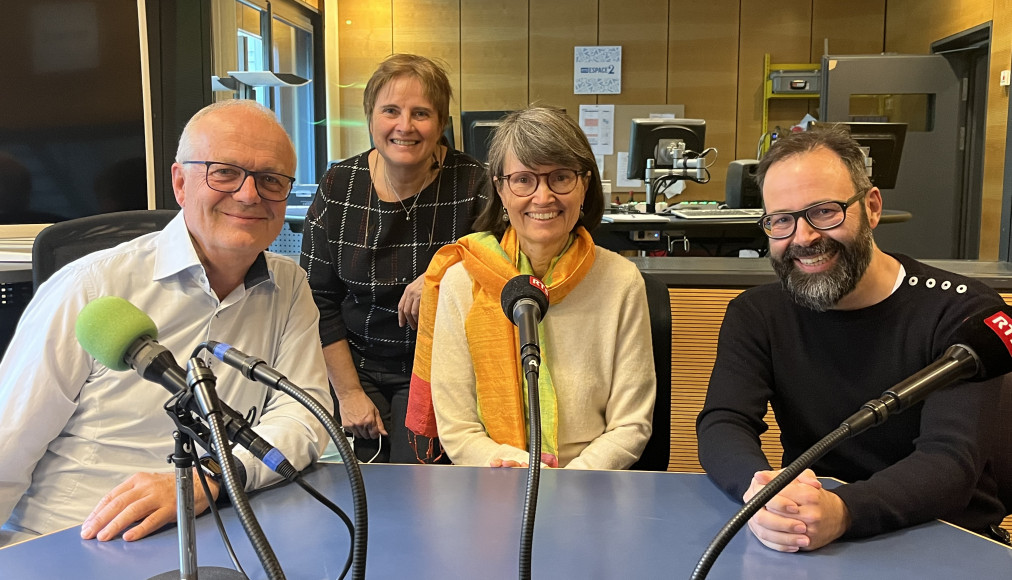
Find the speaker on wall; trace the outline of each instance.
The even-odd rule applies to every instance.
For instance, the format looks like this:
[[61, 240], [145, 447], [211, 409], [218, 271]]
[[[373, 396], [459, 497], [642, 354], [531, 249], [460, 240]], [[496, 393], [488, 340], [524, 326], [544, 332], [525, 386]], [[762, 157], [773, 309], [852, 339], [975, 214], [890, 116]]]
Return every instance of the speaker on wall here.
[[755, 174], [759, 161], [747, 159], [730, 161], [727, 172], [725, 195], [725, 204], [731, 208], [762, 208], [762, 203], [761, 193], [757, 184]]

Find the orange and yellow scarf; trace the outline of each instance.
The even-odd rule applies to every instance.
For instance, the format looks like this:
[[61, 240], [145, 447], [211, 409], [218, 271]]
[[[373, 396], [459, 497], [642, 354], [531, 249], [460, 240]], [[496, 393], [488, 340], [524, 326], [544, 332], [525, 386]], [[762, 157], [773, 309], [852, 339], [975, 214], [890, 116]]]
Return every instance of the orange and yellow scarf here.
[[[504, 285], [516, 275], [533, 274], [529, 261], [519, 249], [519, 239], [511, 226], [499, 242], [488, 232], [472, 234], [440, 249], [433, 258], [425, 274], [406, 422], [407, 428], [414, 433], [433, 439], [437, 437], [437, 427], [431, 399], [431, 362], [433, 331], [440, 283], [447, 268], [462, 261], [472, 280], [473, 304], [465, 319], [465, 330], [475, 374], [478, 413], [489, 437], [501, 444], [527, 450], [528, 402], [520, 362], [517, 330], [501, 310], [500, 297]], [[582, 227], [578, 227], [561, 255], [555, 259], [543, 281], [549, 290], [549, 304], [558, 304], [586, 275], [595, 261], [593, 237]], [[538, 388], [540, 395], [542, 434], [542, 462], [553, 467], [558, 466], [558, 424], [557, 402], [549, 368], [551, 363], [543, 355]], [[543, 329], [539, 323], [539, 338], [542, 353], [546, 352]], [[435, 454], [431, 441], [425, 457], [431, 458]]]

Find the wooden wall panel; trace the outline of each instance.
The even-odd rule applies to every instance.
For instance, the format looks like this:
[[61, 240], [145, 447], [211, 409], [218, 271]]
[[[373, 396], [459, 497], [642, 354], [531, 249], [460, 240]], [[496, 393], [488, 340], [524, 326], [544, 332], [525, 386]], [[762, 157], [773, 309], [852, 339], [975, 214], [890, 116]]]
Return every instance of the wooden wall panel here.
[[810, 62], [820, 62], [827, 38], [830, 53], [839, 55], [850, 54], [875, 54], [884, 52], [885, 20], [886, 0], [853, 0], [843, 3], [836, 0], [813, 0]]
[[[459, 0], [392, 0], [393, 52], [417, 54], [434, 60], [446, 69], [454, 97], [450, 103], [450, 116], [459, 119], [460, 72], [461, 64], [461, 29]], [[455, 140], [459, 144], [459, 130], [455, 123]]]
[[1010, 170], [1004, 166], [1007, 143], [1007, 130], [1009, 103], [1009, 87], [1001, 87], [997, 81], [1002, 70], [1008, 69], [1012, 56], [1012, 0], [995, 0], [991, 45], [987, 119], [985, 133], [985, 154], [983, 172], [981, 231], [979, 258], [983, 260], [998, 260], [1001, 231], [1001, 216], [1005, 171]]
[[528, 102], [528, 6], [526, 2], [493, 2], [478, 0], [461, 0], [461, 82], [460, 107], [464, 110], [511, 110], [525, 107]]
[[[598, 0], [558, 0], [551, 2], [532, 2], [530, 7], [529, 96], [531, 104], [563, 107], [574, 119], [578, 119], [579, 104], [597, 104], [597, 95], [573, 95], [574, 46], [598, 46]], [[565, 28], [566, 34], [559, 34], [560, 28]]]
[[688, 184], [682, 199], [724, 199], [727, 167], [730, 161], [738, 158], [735, 145], [736, 129], [738, 70], [738, 41], [739, 35], [738, 16], [739, 0], [717, 0], [689, 5], [680, 0], [671, 0], [668, 23], [669, 31], [667, 81], [667, 104], [684, 104], [686, 118], [701, 118], [707, 122], [706, 146], [718, 148], [717, 162], [710, 167], [711, 181], [705, 185]]
[[599, 46], [622, 46], [622, 93], [617, 95], [598, 95], [598, 103], [643, 105], [662, 104], [666, 102], [668, 38], [668, 0], [638, 0], [634, 3], [624, 0], [599, 0]]
[[932, 42], [980, 24], [992, 19], [997, 2], [992, 0], [889, 0], [886, 15], [886, 51], [892, 52], [918, 54], [928, 54]]
[[341, 151], [336, 155], [332, 152], [330, 158], [346, 158], [369, 148], [369, 137], [362, 105], [363, 93], [366, 83], [375, 70], [379, 62], [393, 52], [391, 4], [375, 2], [371, 0], [338, 0], [338, 16], [341, 26], [338, 37], [340, 65], [339, 72]]
[[[738, 71], [737, 158], [755, 158], [756, 145], [761, 135], [763, 96], [763, 61], [765, 53], [770, 53], [773, 63], [805, 63], [811, 60], [811, 34], [812, 0], [784, 0], [772, 5], [764, 0], [741, 0], [740, 20], [742, 22]], [[792, 100], [783, 99], [770, 102], [769, 127], [779, 125], [785, 130], [799, 122], [809, 109], [809, 100]]]
[[[696, 418], [703, 405], [710, 375], [715, 358], [719, 331], [729, 301], [741, 293], [739, 289], [695, 289], [669, 288], [672, 316], [672, 390], [671, 413], [671, 443], [669, 471], [701, 472], [695, 428]], [[780, 431], [773, 417], [772, 410], [768, 410], [766, 421], [770, 428], [761, 438], [764, 451], [774, 468], [780, 467], [782, 449], [779, 442]]]
[[[327, 13], [337, 12], [337, 49], [327, 55], [339, 59], [337, 79], [332, 82], [331, 122], [340, 125], [340, 151], [331, 151], [330, 158], [346, 157], [369, 146], [361, 106], [362, 87], [380, 60], [395, 50], [416, 52], [446, 60], [456, 94], [450, 112], [459, 119], [459, 109], [513, 109], [531, 102], [563, 106], [576, 118], [580, 103], [653, 104], [684, 104], [687, 116], [708, 120], [708, 143], [720, 151], [709, 185], [688, 187], [685, 199], [723, 199], [727, 161], [754, 157], [761, 126], [763, 55], [770, 52], [774, 63], [819, 62], [826, 37], [831, 53], [926, 52], [931, 42], [993, 19], [990, 86], [985, 143], [981, 259], [997, 259], [1007, 126], [1008, 90], [997, 86], [997, 73], [1008, 66], [1012, 52], [1012, 0], [856, 0], [842, 4], [833, 0], [786, 0], [772, 4], [763, 0], [718, 0], [696, 5], [682, 0], [578, 0], [493, 2], [489, 0], [327, 0]], [[573, 45], [619, 45], [623, 47], [623, 94], [614, 96], [572, 95]], [[810, 111], [817, 111], [817, 100], [780, 100], [770, 104], [770, 125], [787, 129]]]
[[989, 86], [986, 119], [980, 246], [979, 258], [983, 260], [997, 260], [998, 255], [1005, 158], [1009, 89], [998, 86], [997, 80], [1001, 70], [1008, 68], [1012, 51], [1012, 3], [1008, 0], [962, 0], [957, 2], [940, 0], [889, 0], [886, 16], [886, 51], [922, 54], [930, 53], [930, 43], [986, 22], [992, 21]]
[[[340, 54], [339, 47], [341, 23], [336, 4], [326, 6], [324, 14], [324, 60], [326, 91], [325, 109], [326, 113], [326, 138], [328, 159], [337, 159], [343, 150], [341, 128], [338, 120], [342, 118], [340, 80]], [[318, 78], [313, 82], [322, 82]]]

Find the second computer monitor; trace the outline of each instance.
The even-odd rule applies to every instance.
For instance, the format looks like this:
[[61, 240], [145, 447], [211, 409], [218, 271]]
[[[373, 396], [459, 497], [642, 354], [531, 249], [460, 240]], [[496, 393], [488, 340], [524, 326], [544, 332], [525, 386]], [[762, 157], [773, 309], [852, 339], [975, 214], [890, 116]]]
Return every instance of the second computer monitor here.
[[627, 179], [644, 179], [647, 159], [654, 159], [656, 168], [671, 168], [672, 164], [663, 151], [658, 151], [658, 145], [667, 145], [674, 141], [682, 141], [685, 151], [699, 154], [703, 153], [705, 138], [705, 121], [700, 119], [668, 118], [639, 118], [631, 120], [630, 141], [627, 174]]
[[501, 119], [512, 111], [461, 111], [461, 127], [463, 151], [483, 164], [487, 164], [488, 150], [493, 132], [499, 126]]
[[868, 148], [868, 156], [872, 161], [870, 180], [873, 185], [881, 189], [895, 189], [907, 127], [907, 123], [873, 122], [816, 122], [811, 124], [810, 128], [840, 126], [845, 128], [859, 145]]

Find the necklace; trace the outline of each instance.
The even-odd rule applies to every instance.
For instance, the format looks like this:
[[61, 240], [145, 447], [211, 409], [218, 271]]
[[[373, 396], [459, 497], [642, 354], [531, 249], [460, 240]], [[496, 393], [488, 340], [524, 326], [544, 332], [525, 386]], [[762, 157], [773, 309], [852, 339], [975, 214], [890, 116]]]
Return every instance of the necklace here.
[[416, 206], [421, 195], [421, 192], [424, 188], [425, 182], [428, 179], [422, 181], [422, 189], [414, 196], [415, 198], [410, 208], [405, 205], [401, 196], [394, 187], [387, 171], [384, 168], [384, 176], [385, 182], [389, 190], [395, 196], [405, 212], [406, 218], [407, 221], [411, 221], [411, 216]]
[[[433, 168], [437, 171], [437, 186], [435, 196], [433, 219], [430, 230], [429, 237], [428, 248], [431, 248], [434, 242], [434, 233], [439, 204], [439, 199], [441, 188], [443, 170], [443, 166], [435, 156]], [[379, 199], [378, 189], [377, 191], [372, 177], [375, 173], [372, 161], [367, 159], [370, 173], [369, 188], [366, 210], [364, 240], [368, 246], [369, 230], [369, 219], [371, 212], [371, 205], [372, 193], [375, 190]], [[387, 184], [391, 191], [398, 199], [405, 211], [408, 221], [410, 221], [410, 215], [416, 205], [421, 193], [421, 190], [409, 210], [395, 190], [387, 177]], [[376, 231], [377, 241], [379, 238], [379, 232], [380, 226], [377, 226]]]

